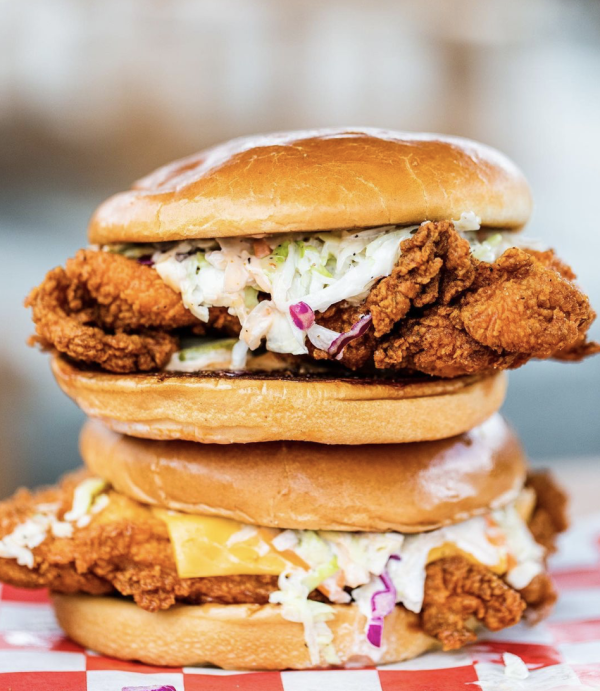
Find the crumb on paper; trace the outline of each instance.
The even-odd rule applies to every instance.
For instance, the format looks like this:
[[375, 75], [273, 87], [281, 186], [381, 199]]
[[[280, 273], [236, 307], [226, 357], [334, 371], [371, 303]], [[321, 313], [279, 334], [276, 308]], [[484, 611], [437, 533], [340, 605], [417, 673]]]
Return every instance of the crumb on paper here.
[[514, 679], [523, 680], [527, 679], [529, 675], [529, 671], [524, 661], [518, 656], [511, 653], [505, 652], [502, 657], [505, 667], [504, 672], [505, 676]]

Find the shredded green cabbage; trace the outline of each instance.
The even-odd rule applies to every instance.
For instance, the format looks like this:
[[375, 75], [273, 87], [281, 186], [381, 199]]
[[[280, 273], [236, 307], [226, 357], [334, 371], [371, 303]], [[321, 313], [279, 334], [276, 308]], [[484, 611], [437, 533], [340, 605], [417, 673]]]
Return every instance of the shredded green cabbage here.
[[90, 510], [97, 496], [108, 487], [107, 482], [99, 478], [88, 478], [75, 487], [72, 508], [64, 516], [64, 520], [75, 522], [83, 518]]

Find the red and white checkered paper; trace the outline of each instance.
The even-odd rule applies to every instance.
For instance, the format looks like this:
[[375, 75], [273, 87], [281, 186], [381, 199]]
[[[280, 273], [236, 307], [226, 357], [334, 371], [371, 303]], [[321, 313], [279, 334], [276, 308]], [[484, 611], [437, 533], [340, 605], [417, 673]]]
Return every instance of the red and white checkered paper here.
[[[407, 662], [370, 669], [296, 672], [263, 672], [239, 673], [207, 668], [158, 668], [102, 657], [86, 651], [63, 636], [56, 623], [45, 592], [20, 590], [4, 585], [0, 594], [0, 691], [119, 691], [126, 686], [172, 685], [178, 691], [470, 691], [531, 691], [600, 689], [600, 519], [600, 515], [579, 523], [561, 540], [561, 551], [551, 565], [561, 596], [554, 614], [547, 622], [532, 628], [520, 625], [495, 634], [482, 634], [480, 642], [454, 653], [431, 653]], [[524, 681], [506, 676], [502, 656], [503, 652], [515, 653], [527, 664], [530, 674]]]

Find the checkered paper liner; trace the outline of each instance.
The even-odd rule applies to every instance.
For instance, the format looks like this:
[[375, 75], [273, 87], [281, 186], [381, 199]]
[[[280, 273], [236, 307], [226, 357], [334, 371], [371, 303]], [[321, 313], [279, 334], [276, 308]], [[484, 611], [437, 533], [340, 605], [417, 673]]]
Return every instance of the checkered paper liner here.
[[[171, 685], [178, 691], [470, 691], [531, 691], [600, 689], [600, 514], [575, 525], [561, 541], [561, 550], [550, 566], [562, 596], [551, 619], [536, 627], [518, 626], [493, 634], [483, 634], [477, 643], [454, 653], [434, 652], [407, 662], [368, 669], [294, 672], [231, 672], [209, 668], [159, 668], [102, 657], [86, 651], [63, 636], [56, 622], [46, 593], [42, 591], [29, 591], [3, 586], [0, 595], [0, 691], [118, 691], [127, 686]], [[518, 680], [506, 675], [502, 657], [505, 652], [516, 654], [526, 663], [530, 673], [526, 679]]]

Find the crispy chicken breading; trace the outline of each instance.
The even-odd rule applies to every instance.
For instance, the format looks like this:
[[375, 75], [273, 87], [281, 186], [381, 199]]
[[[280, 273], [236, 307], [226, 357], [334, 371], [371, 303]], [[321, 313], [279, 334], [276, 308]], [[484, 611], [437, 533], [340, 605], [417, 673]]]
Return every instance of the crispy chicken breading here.
[[551, 613], [558, 596], [553, 581], [547, 573], [542, 573], [535, 576], [532, 580], [525, 588], [520, 591], [521, 596], [527, 605], [525, 612], [525, 617], [528, 623], [534, 624], [546, 618]]
[[469, 374], [518, 367], [530, 358], [520, 353], [508, 353], [491, 349], [473, 339], [464, 329], [456, 308], [448, 306], [434, 306], [418, 317], [406, 319], [393, 334], [381, 341], [374, 353], [375, 365], [380, 368], [401, 367], [440, 377], [453, 377]]
[[467, 625], [467, 619], [474, 617], [492, 631], [497, 631], [519, 622], [526, 607], [526, 603], [518, 592], [509, 587], [503, 580], [488, 569], [459, 556], [441, 559], [428, 565], [425, 586], [425, 593], [421, 618], [424, 631], [441, 641], [444, 651], [457, 649], [476, 639], [476, 635]]
[[[366, 312], [362, 306], [353, 306], [345, 301], [332, 306], [324, 312], [318, 315], [316, 320], [319, 325], [341, 332], [349, 330], [360, 318]], [[368, 330], [363, 336], [349, 343], [344, 350], [343, 364], [352, 369], [359, 369], [367, 364], [372, 360], [373, 352], [377, 344], [377, 339], [374, 334], [373, 330]], [[316, 360], [332, 360], [328, 353], [313, 346], [311, 342], [307, 341], [306, 345], [311, 356]]]
[[517, 248], [510, 248], [493, 265], [480, 262], [477, 267], [476, 277], [469, 291], [459, 303], [459, 317], [467, 333], [479, 343], [496, 351], [516, 353], [543, 359], [573, 343], [586, 331], [593, 316], [587, 298], [568, 280], [553, 268], [552, 263], [548, 267], [532, 254]]
[[178, 340], [168, 332], [144, 330], [139, 333], [108, 332], [94, 324], [94, 315], [98, 310], [93, 306], [88, 305], [81, 286], [72, 282], [63, 268], [57, 267], [48, 273], [43, 283], [29, 294], [25, 304], [32, 308], [37, 335], [30, 339], [30, 344], [38, 344], [45, 348], [54, 348], [78, 361], [96, 364], [110, 371], [123, 373], [159, 369], [164, 367], [178, 347]]
[[428, 223], [421, 227], [412, 238], [405, 240], [401, 245], [402, 253], [390, 276], [382, 279], [372, 290], [365, 304], [366, 310], [372, 314], [375, 333], [377, 337], [385, 336], [400, 319], [404, 318], [411, 308], [420, 308], [431, 304], [439, 298], [445, 304], [461, 291], [469, 287], [474, 280], [475, 270], [471, 256], [469, 243], [456, 233], [451, 222]]
[[[576, 275], [550, 250], [543, 252], [510, 248], [494, 263], [479, 262], [470, 252], [469, 244], [455, 230], [451, 222], [424, 223], [413, 237], [401, 243], [402, 253], [390, 276], [381, 280], [372, 290], [364, 305], [352, 307], [346, 303], [335, 305], [317, 318], [318, 324], [337, 331], [345, 331], [366, 312], [372, 314], [374, 329], [346, 347], [342, 361], [348, 368], [357, 369], [373, 360], [376, 368], [414, 370], [435, 376], [452, 377], [495, 370], [519, 367], [533, 357], [577, 360], [600, 351], [600, 345], [586, 342], [585, 335], [595, 316], [586, 297], [572, 282]], [[309, 347], [314, 358], [329, 359], [328, 353]]]
[[80, 250], [75, 257], [68, 260], [65, 267], [66, 277], [70, 282], [68, 307], [84, 322], [93, 323], [106, 329], [112, 329], [126, 332], [139, 329], [154, 329], [171, 330], [196, 324], [197, 320], [184, 306], [178, 293], [166, 285], [154, 269], [114, 253], [88, 250]]
[[568, 499], [567, 495], [555, 481], [550, 473], [546, 471], [535, 471], [528, 474], [527, 483], [534, 491], [536, 496], [536, 502], [535, 509], [529, 521], [529, 527], [536, 541], [543, 546], [550, 555], [556, 551], [556, 536], [567, 529], [569, 524], [567, 513]]
[[[472, 563], [461, 557], [448, 557], [428, 565], [423, 608], [421, 617], [424, 630], [440, 640], [445, 651], [459, 648], [477, 638], [468, 624], [469, 618], [473, 616], [493, 632], [517, 623], [523, 615], [530, 624], [536, 623], [549, 615], [557, 599], [557, 594], [552, 580], [547, 573], [538, 573], [524, 589], [516, 591], [508, 586], [504, 581], [484, 567]], [[568, 523], [566, 513], [567, 497], [548, 471], [533, 471], [528, 474], [527, 486], [535, 492], [535, 504], [528, 525], [536, 541], [544, 546], [549, 554], [554, 552], [557, 535], [567, 529]]]
[[25, 304], [32, 309], [37, 335], [30, 339], [30, 344], [38, 344], [45, 348], [53, 348], [78, 361], [97, 364], [107, 370], [120, 373], [155, 370], [164, 367], [179, 346], [179, 339], [170, 331], [184, 327], [191, 327], [196, 335], [203, 335], [209, 327], [235, 334], [239, 333], [239, 323], [222, 308], [211, 308], [208, 326], [202, 323], [185, 308], [179, 295], [162, 281], [153, 269], [114, 253], [88, 250], [80, 250], [75, 257], [67, 261], [65, 269], [58, 267], [49, 272], [41, 285], [30, 292]]
[[[352, 370], [368, 367], [401, 371], [414, 370], [434, 376], [452, 377], [520, 366], [533, 357], [575, 361], [600, 351], [600, 344], [586, 342], [586, 333], [595, 316], [585, 295], [574, 284], [574, 272], [552, 252], [510, 248], [494, 263], [481, 262], [472, 255], [469, 244], [448, 221], [425, 223], [400, 245], [402, 252], [390, 275], [376, 283], [364, 303], [357, 306], [343, 301], [316, 315], [318, 324], [339, 332], [347, 331], [365, 314], [370, 313], [374, 327], [346, 346], [340, 362]], [[208, 325], [198, 320], [182, 305], [181, 296], [165, 284], [154, 269], [120, 255], [104, 251], [82, 250], [66, 263], [66, 269], [53, 269], [40, 286], [32, 291], [25, 304], [32, 307], [37, 334], [31, 342], [54, 348], [78, 361], [98, 364], [105, 369], [117, 372], [132, 372], [163, 368], [179, 344], [172, 332], [185, 327], [200, 336], [210, 329], [236, 335], [241, 331], [238, 320], [224, 308], [210, 308]], [[309, 353], [318, 361], [334, 358], [308, 342]]]
[[[278, 588], [276, 576], [248, 575], [196, 578], [179, 578], [166, 525], [149, 508], [109, 489], [109, 503], [87, 526], [75, 528], [72, 537], [57, 537], [50, 533], [42, 543], [33, 549], [34, 563], [32, 569], [9, 558], [0, 558], [0, 581], [21, 587], [47, 587], [56, 592], [100, 595], [114, 593], [132, 597], [139, 606], [149, 611], [167, 609], [178, 602], [193, 604], [212, 602], [225, 604], [248, 603], [266, 604], [270, 594]], [[517, 623], [528, 605], [533, 618], [545, 615], [556, 598], [550, 579], [542, 573], [520, 594], [485, 567], [475, 564], [460, 555], [440, 559], [427, 566], [422, 623], [425, 631], [440, 640], [446, 649], [457, 648], [474, 638], [466, 622], [472, 616], [493, 630]], [[24, 490], [0, 505], [0, 537], [7, 535], [35, 513], [39, 504], [57, 503], [59, 519], [71, 506], [74, 488], [87, 474], [79, 473], [67, 477], [59, 486], [32, 494]], [[555, 491], [550, 481], [538, 484], [542, 494], [537, 504], [542, 507], [549, 503]], [[313, 591], [311, 598], [326, 601], [321, 592]]]

